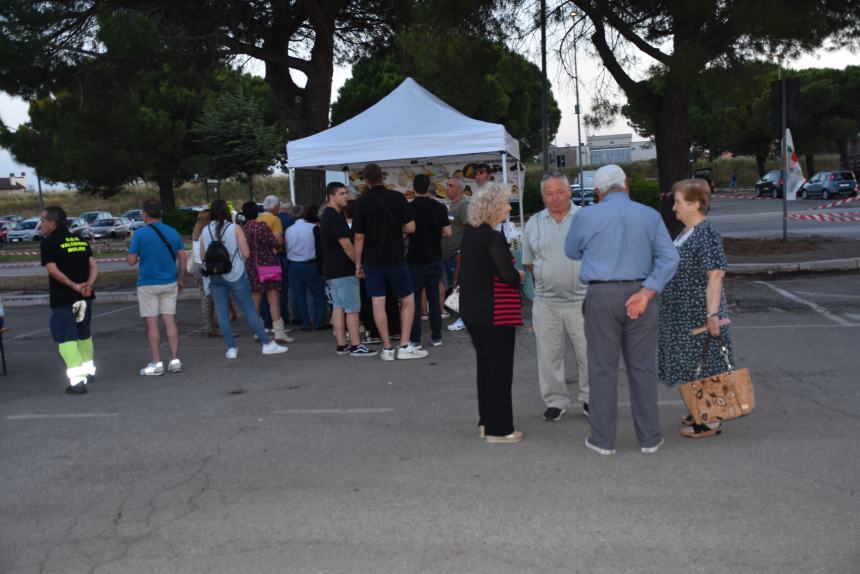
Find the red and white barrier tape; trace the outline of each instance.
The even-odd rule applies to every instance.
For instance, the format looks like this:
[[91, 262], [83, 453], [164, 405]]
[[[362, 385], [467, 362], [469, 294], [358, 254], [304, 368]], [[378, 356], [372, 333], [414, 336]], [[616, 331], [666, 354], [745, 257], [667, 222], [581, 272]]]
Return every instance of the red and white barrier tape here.
[[860, 216], [837, 214], [831, 214], [788, 214], [788, 218], [799, 220], [824, 221], [825, 222], [849, 222], [860, 221]]
[[860, 196], [855, 196], [836, 201], [829, 204], [818, 206], [812, 209], [818, 210], [830, 208], [846, 204], [847, 203], [857, 201], [860, 199]]

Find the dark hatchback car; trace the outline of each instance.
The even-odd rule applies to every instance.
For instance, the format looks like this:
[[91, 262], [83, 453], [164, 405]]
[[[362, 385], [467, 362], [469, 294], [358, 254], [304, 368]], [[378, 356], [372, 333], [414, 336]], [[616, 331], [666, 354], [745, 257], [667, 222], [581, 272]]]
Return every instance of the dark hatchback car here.
[[783, 183], [782, 172], [778, 170], [767, 172], [761, 179], [756, 182], [755, 187], [756, 195], [759, 197], [765, 196], [775, 198], [782, 197], [783, 191]]
[[840, 170], [838, 171], [830, 171], [817, 173], [804, 183], [799, 192], [800, 197], [804, 199], [819, 197], [826, 200], [832, 198], [854, 196], [857, 192], [857, 182], [852, 172], [847, 170]]

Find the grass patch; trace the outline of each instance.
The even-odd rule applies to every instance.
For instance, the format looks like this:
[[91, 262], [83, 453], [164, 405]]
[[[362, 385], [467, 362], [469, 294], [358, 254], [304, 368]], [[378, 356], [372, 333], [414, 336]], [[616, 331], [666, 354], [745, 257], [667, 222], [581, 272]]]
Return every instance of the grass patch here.
[[[99, 291], [122, 291], [135, 290], [137, 278], [137, 270], [129, 270], [126, 271], [100, 272], [95, 287], [97, 299]], [[3, 277], [3, 292], [15, 292], [22, 294], [45, 293], [48, 289], [48, 276], [27, 276], [25, 277]]]
[[[159, 197], [158, 188], [155, 184], [128, 185], [121, 193], [108, 198], [80, 193], [74, 190], [44, 192], [44, 205], [58, 205], [64, 209], [70, 217], [88, 211], [103, 210], [110, 211], [114, 216], [119, 216], [129, 209], [139, 209], [146, 198]], [[37, 216], [39, 212], [38, 195], [32, 192], [18, 192], [0, 196], [0, 215], [15, 214], [27, 217]], [[289, 178], [285, 176], [257, 176], [254, 180], [254, 197], [259, 203], [266, 195], [276, 195], [281, 198], [289, 198]], [[177, 207], [188, 207], [206, 204], [206, 193], [203, 183], [189, 183], [176, 187], [175, 193]], [[232, 202], [237, 208], [250, 199], [247, 184], [225, 180], [220, 183], [221, 198]]]

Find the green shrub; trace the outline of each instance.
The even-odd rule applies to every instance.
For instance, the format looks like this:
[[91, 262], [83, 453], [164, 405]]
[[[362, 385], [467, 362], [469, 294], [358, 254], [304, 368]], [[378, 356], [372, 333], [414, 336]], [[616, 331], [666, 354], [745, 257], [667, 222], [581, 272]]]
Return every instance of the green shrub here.
[[539, 171], [537, 173], [527, 172], [524, 187], [522, 199], [522, 209], [525, 214], [532, 214], [542, 210], [544, 207], [540, 192], [540, 183], [541, 175]]
[[166, 224], [176, 229], [182, 236], [191, 235], [197, 219], [198, 214], [194, 211], [182, 210], [167, 211], [163, 214], [162, 221]]
[[628, 176], [628, 183], [631, 199], [638, 202], [653, 208], [659, 211], [660, 205], [660, 198], [658, 182], [634, 173]]

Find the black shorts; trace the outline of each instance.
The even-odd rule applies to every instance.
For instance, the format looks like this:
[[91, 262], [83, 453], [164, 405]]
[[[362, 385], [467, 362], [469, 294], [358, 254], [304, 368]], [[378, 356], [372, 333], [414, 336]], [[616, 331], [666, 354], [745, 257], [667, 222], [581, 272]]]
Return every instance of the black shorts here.
[[87, 339], [91, 337], [90, 325], [92, 313], [92, 303], [87, 301], [87, 308], [84, 318], [81, 322], [77, 322], [71, 305], [52, 308], [52, 312], [49, 323], [52, 337], [54, 341], [59, 344], [67, 342]]

